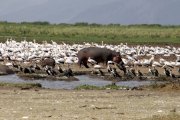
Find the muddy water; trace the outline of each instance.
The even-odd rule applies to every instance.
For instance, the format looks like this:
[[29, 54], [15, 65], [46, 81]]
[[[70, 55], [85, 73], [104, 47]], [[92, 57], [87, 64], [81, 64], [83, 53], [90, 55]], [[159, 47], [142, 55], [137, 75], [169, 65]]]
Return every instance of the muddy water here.
[[[16, 75], [14, 74], [15, 75], [10, 75], [0, 76], [0, 82], [17, 83], [39, 83], [41, 84], [43, 88], [58, 89], [73, 89], [78, 86], [83, 85], [90, 85], [99, 86], [103, 86], [113, 83], [110, 81], [106, 81], [102, 79], [98, 78], [92, 78], [86, 75], [74, 76], [80, 80], [78, 81], [73, 81], [69, 82], [65, 81], [55, 81], [43, 79], [42, 81], [41, 79], [35, 80], [24, 80]], [[136, 81], [132, 80], [134, 81], [123, 81], [117, 82], [117, 85], [120, 86], [137, 87], [143, 85], [149, 85], [154, 83], [151, 81]]]

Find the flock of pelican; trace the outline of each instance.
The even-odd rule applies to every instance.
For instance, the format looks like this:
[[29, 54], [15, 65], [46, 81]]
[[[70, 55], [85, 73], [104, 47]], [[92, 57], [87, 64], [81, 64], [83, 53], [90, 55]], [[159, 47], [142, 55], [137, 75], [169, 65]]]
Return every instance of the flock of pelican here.
[[[75, 44], [70, 45], [63, 42], [61, 43], [63, 44], [58, 44], [52, 40], [51, 43], [44, 41], [41, 44], [36, 42], [35, 40], [29, 42], [25, 40], [20, 42], [18, 42], [12, 39], [7, 39], [7, 41], [3, 43], [0, 43], [0, 60], [3, 61], [2, 63], [8, 66], [12, 66], [13, 64], [12, 60], [13, 61], [20, 62], [24, 64], [34, 61], [39, 62], [41, 58], [46, 57], [51, 57], [55, 60], [56, 64], [62, 64], [60, 63], [70, 64], [68, 65], [73, 64], [78, 62], [77, 54], [80, 49], [87, 47], [101, 47], [101, 48], [105, 47], [120, 53], [122, 57], [122, 59], [128, 71], [132, 67], [136, 68], [138, 66], [147, 66], [151, 72], [157, 70], [154, 68], [159, 67], [164, 68], [164, 72], [168, 71], [172, 77], [172, 69], [176, 69], [180, 74], [180, 49], [179, 47], [167, 46], [159, 47], [161, 46], [153, 46], [141, 45], [129, 46], [126, 44], [121, 43], [118, 45], [114, 45], [104, 44], [102, 41], [102, 44], [93, 43]], [[94, 61], [90, 59], [87, 61], [91, 62]], [[136, 70], [138, 71], [136, 72], [140, 74], [140, 70]], [[48, 68], [44, 68], [47, 69], [48, 71]]]

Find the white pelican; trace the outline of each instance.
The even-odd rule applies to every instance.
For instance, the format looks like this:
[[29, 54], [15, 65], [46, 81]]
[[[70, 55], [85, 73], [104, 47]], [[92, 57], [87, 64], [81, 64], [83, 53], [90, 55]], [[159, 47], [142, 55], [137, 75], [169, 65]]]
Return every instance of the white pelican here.
[[97, 69], [101, 69], [103, 67], [100, 65], [94, 65], [94, 68]]

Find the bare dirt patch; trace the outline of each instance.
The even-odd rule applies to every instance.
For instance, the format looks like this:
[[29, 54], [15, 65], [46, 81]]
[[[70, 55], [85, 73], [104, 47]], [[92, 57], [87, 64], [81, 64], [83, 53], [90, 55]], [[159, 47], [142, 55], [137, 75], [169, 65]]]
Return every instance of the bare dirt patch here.
[[46, 119], [52, 120], [56, 119], [69, 120], [76, 120], [74, 119], [83, 120], [104, 120], [121, 119], [125, 120], [140, 119], [149, 118], [155, 115], [167, 115], [173, 112], [180, 115], [180, 90], [170, 92], [168, 91], [165, 92], [153, 91], [144, 90], [146, 91], [109, 90], [53, 90], [43, 89], [37, 90], [32, 89], [28, 90], [12, 89], [1, 89], [0, 92], [1, 95], [0, 100], [0, 119], [11, 119], [15, 120], [24, 119], [31, 119], [35, 120]]

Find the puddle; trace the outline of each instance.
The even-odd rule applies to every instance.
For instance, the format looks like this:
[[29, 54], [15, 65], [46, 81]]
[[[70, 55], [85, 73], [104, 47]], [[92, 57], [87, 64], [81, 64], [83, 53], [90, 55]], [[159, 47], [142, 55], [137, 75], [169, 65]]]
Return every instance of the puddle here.
[[[78, 86], [83, 85], [90, 85], [99, 86], [103, 86], [113, 83], [110, 81], [106, 81], [102, 79], [98, 78], [92, 78], [87, 75], [84, 75], [74, 76], [80, 80], [78, 81], [70, 81], [72, 82], [64, 81], [55, 81], [43, 79], [44, 80], [39, 79], [35, 80], [24, 80], [16, 75], [14, 74], [12, 75], [10, 75], [0, 76], [0, 82], [15, 83], [39, 83], [41, 84], [43, 88], [58, 89], [73, 89]], [[122, 81], [115, 83], [119, 86], [120, 86], [137, 87], [143, 85], [149, 85], [154, 83], [151, 81], [136, 81], [132, 80], [134, 81]]]

